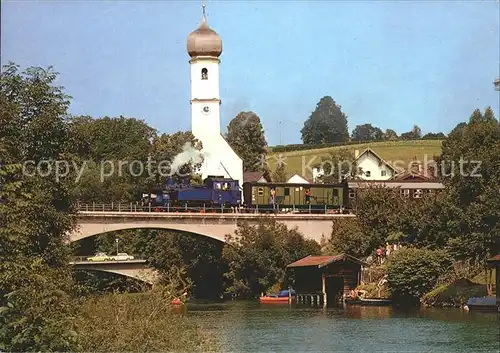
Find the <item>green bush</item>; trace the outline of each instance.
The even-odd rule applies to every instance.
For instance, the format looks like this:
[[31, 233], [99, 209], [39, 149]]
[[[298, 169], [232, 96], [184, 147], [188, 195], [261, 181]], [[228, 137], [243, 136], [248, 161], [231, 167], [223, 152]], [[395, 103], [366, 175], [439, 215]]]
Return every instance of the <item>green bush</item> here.
[[406, 248], [395, 253], [388, 263], [388, 280], [392, 298], [396, 302], [416, 304], [422, 296], [436, 286], [438, 278], [450, 268], [452, 261], [444, 251], [412, 248]]
[[80, 343], [83, 352], [213, 352], [219, 349], [216, 342], [215, 337], [210, 337], [187, 317], [182, 315], [178, 312], [183, 307], [175, 307], [171, 305], [175, 290], [159, 286], [147, 293], [127, 294], [110, 294], [86, 299], [80, 307], [78, 327]]

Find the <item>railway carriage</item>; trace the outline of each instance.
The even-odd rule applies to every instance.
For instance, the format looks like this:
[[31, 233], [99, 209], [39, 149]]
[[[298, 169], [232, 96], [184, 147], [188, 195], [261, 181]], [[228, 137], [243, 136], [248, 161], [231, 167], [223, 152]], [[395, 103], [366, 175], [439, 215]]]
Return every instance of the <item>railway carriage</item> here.
[[304, 184], [282, 183], [269, 183], [247, 182], [243, 184], [243, 190], [244, 204], [245, 208], [260, 212], [273, 211], [277, 208], [280, 210], [290, 210], [318, 212], [324, 213], [324, 210], [333, 212], [344, 209], [348, 206], [347, 197], [348, 187], [346, 183], [340, 184]]

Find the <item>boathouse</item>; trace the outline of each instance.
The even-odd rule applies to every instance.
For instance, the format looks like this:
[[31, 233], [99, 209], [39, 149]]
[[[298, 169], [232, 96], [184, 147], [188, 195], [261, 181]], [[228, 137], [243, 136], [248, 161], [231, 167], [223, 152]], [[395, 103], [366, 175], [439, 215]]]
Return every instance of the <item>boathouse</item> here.
[[500, 253], [492, 258], [488, 259], [487, 262], [489, 266], [495, 268], [496, 275], [495, 279], [496, 283], [496, 289], [495, 287], [496, 293], [496, 304], [498, 313], [500, 313]]
[[366, 264], [360, 260], [347, 254], [341, 254], [334, 256], [308, 256], [288, 265], [287, 269], [294, 272], [294, 287], [298, 303], [322, 304], [326, 306], [327, 302], [333, 303], [338, 302], [346, 295], [347, 295], [361, 283], [362, 269]]

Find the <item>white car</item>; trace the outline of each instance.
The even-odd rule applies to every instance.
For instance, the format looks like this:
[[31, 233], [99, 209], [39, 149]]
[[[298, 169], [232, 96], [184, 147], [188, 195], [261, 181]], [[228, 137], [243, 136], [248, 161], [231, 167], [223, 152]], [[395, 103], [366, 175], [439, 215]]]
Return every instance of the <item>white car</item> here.
[[126, 253], [118, 253], [117, 255], [111, 256], [111, 260], [116, 261], [122, 261], [133, 260], [134, 258], [134, 256], [129, 255]]

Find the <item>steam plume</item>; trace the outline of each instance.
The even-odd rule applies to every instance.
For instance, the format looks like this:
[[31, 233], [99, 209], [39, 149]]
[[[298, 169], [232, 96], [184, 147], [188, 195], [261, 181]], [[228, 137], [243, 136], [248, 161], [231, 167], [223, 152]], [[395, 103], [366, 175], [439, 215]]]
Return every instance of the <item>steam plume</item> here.
[[203, 154], [198, 150], [191, 145], [188, 141], [183, 147], [182, 152], [175, 156], [171, 166], [171, 171], [173, 175], [179, 168], [186, 164], [192, 162], [190, 163], [197, 164], [203, 162]]

